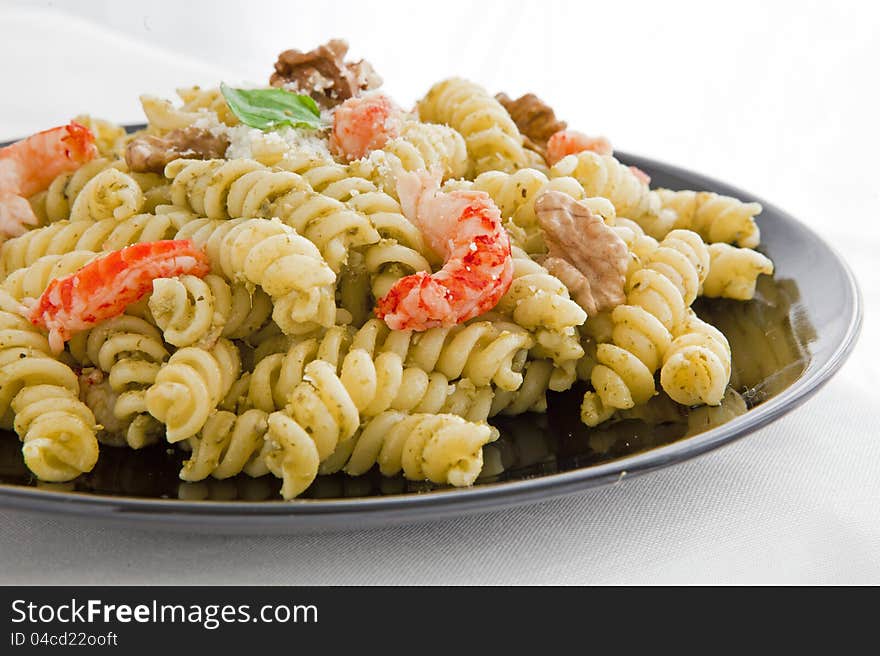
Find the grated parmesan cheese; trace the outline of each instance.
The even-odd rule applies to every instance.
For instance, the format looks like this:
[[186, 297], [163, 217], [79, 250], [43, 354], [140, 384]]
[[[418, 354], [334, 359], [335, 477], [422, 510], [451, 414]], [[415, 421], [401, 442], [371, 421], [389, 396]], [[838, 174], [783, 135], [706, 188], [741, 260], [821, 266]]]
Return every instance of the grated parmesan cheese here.
[[274, 165], [288, 155], [306, 156], [318, 160], [331, 160], [327, 139], [322, 131], [284, 127], [268, 132], [242, 125], [227, 128], [226, 135], [230, 143], [226, 153], [226, 158], [250, 158], [267, 165]]

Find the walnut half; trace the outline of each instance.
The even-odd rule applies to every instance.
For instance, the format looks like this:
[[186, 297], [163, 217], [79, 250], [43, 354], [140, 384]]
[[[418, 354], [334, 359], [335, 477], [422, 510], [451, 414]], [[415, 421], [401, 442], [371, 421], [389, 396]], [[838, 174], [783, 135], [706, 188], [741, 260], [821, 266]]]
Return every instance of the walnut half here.
[[191, 127], [173, 130], [163, 137], [147, 135], [135, 138], [126, 147], [125, 158], [130, 170], [134, 172], [153, 172], [162, 173], [169, 162], [183, 157], [195, 159], [223, 158], [229, 145], [228, 139], [224, 136], [218, 136], [207, 130]]
[[279, 55], [270, 78], [270, 85], [274, 87], [283, 87], [309, 94], [324, 107], [332, 107], [366, 90], [376, 88], [381, 85], [382, 80], [369, 63], [363, 60], [352, 62], [344, 61], [349, 47], [344, 40], [334, 39], [314, 49], [306, 52], [293, 49], [284, 51]]
[[546, 103], [532, 93], [526, 94], [514, 100], [503, 93], [499, 93], [495, 97], [506, 109], [524, 137], [526, 147], [545, 156], [548, 139], [555, 133], [566, 128], [568, 124], [557, 119], [554, 110]]
[[623, 240], [584, 204], [561, 192], [547, 190], [536, 200], [535, 209], [549, 251], [542, 264], [566, 285], [575, 301], [591, 316], [595, 316], [598, 312], [615, 307], [625, 301], [624, 286], [629, 257], [628, 248]]

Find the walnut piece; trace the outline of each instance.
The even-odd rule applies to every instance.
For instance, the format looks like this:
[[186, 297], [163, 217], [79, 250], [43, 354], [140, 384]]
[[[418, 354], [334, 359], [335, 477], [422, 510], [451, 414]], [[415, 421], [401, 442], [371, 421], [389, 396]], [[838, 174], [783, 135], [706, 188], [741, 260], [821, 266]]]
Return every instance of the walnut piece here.
[[280, 54], [274, 66], [275, 71], [270, 78], [270, 85], [274, 87], [282, 87], [310, 94], [315, 101], [325, 107], [333, 107], [363, 91], [381, 86], [382, 80], [367, 61], [361, 60], [354, 62], [345, 62], [344, 58], [348, 50], [348, 44], [343, 40], [335, 39], [310, 51], [286, 50]]
[[225, 136], [216, 135], [207, 130], [191, 127], [173, 130], [164, 137], [144, 136], [133, 139], [126, 147], [125, 158], [130, 170], [134, 172], [153, 172], [162, 173], [166, 164], [180, 158], [204, 159], [223, 158], [230, 143]]
[[566, 122], [557, 120], [554, 110], [542, 100], [532, 93], [526, 94], [517, 99], [513, 100], [504, 93], [498, 93], [495, 98], [505, 107], [525, 139], [524, 146], [545, 156], [547, 141], [551, 135], [567, 127]]
[[548, 190], [537, 199], [535, 208], [548, 250], [548, 254], [542, 264], [568, 288], [573, 299], [591, 316], [625, 302], [624, 287], [629, 255], [627, 246], [614, 230], [608, 227], [601, 218], [593, 214], [584, 204], [561, 192]]

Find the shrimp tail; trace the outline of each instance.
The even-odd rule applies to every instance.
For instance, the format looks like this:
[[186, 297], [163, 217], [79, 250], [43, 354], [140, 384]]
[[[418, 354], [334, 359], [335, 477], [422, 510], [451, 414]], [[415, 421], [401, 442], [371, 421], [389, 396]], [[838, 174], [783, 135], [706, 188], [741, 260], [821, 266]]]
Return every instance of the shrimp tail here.
[[96, 138], [89, 128], [75, 121], [71, 121], [65, 128], [67, 134], [62, 138], [62, 142], [65, 146], [65, 155], [72, 163], [81, 164], [88, 162], [98, 154], [96, 143]]
[[399, 174], [396, 186], [401, 208], [405, 216], [417, 222], [420, 214], [419, 207], [422, 196], [425, 189], [439, 188], [443, 173], [441, 169], [435, 167], [430, 170], [421, 169]]
[[16, 194], [8, 193], [0, 193], [0, 244], [4, 241], [5, 237], [17, 237], [26, 232], [26, 226], [34, 226], [39, 223], [27, 199]]

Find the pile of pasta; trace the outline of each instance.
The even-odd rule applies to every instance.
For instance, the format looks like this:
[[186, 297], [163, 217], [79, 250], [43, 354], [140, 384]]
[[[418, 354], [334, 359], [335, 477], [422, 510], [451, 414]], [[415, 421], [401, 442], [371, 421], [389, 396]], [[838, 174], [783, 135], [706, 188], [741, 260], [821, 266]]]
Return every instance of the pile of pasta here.
[[[772, 263], [759, 252], [758, 205], [708, 192], [653, 189], [614, 156], [588, 150], [566, 156], [551, 166], [532, 148], [499, 100], [475, 83], [453, 78], [435, 85], [417, 105], [397, 137], [359, 161], [345, 162], [330, 155], [323, 132], [293, 129], [267, 134], [239, 124], [217, 89], [183, 89], [180, 104], [145, 97], [146, 135], [160, 136], [197, 124], [233, 134], [226, 158], [174, 159], [159, 173], [132, 173], [121, 153], [133, 136], [109, 122], [79, 117], [97, 135], [100, 157], [59, 178], [29, 201], [42, 223], [0, 247], [0, 422], [20, 435], [26, 465], [42, 481], [68, 481], [95, 466], [100, 445], [136, 449], [163, 442], [187, 452], [179, 477], [187, 482], [271, 474], [281, 479], [284, 499], [296, 498], [320, 475], [343, 471], [355, 477], [377, 466], [384, 475], [455, 486], [472, 485], [483, 467], [483, 449], [499, 436], [491, 417], [546, 411], [548, 394], [586, 385], [581, 420], [593, 427], [645, 405], [661, 390], [681, 406], [720, 405], [732, 374], [728, 339], [690, 309], [698, 295], [750, 300], [758, 275], [772, 273]], [[442, 169], [446, 188], [485, 191], [499, 208], [512, 244], [514, 274], [510, 288], [491, 311], [461, 324], [418, 332], [392, 330], [372, 313], [376, 303], [400, 277], [442, 266], [400, 205], [395, 182], [401, 172]], [[45, 334], [18, 313], [23, 301], [39, 297], [52, 279], [71, 274], [103, 252], [161, 239], [189, 239], [209, 256], [211, 274], [155, 279], [151, 294], [119, 315], [73, 336], [60, 355], [50, 351]], [[624, 240], [629, 252], [624, 303], [590, 316], [542, 263], [546, 251], [535, 202], [547, 191], [561, 192], [589, 207]]]

